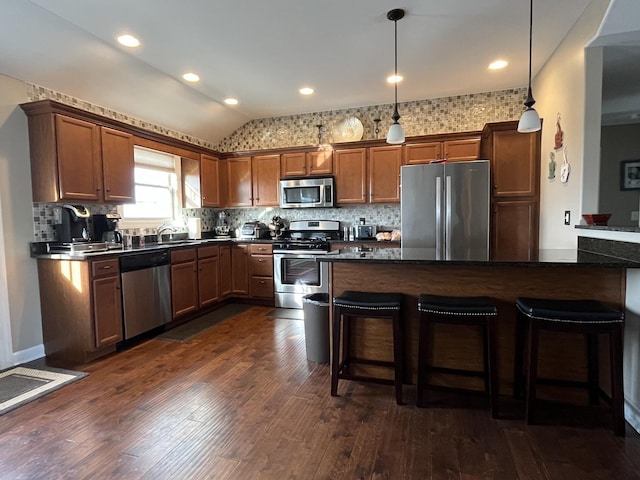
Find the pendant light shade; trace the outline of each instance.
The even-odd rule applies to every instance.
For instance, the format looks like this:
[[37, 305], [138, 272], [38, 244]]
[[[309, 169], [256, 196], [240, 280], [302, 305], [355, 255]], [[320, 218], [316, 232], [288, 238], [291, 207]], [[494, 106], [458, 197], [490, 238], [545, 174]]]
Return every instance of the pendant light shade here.
[[402, 126], [399, 123], [395, 122], [390, 126], [387, 136], [386, 142], [390, 144], [399, 144], [404, 143], [405, 139], [404, 131]]
[[535, 100], [533, 97], [531, 85], [532, 55], [532, 33], [533, 11], [533, 0], [530, 0], [530, 18], [529, 41], [529, 64], [528, 93], [527, 98], [524, 104], [527, 108], [522, 115], [518, 124], [517, 130], [521, 133], [530, 133], [538, 131], [541, 129], [541, 123], [540, 118], [537, 112], [533, 107]]
[[397, 21], [403, 18], [405, 14], [404, 9], [393, 9], [387, 13], [387, 18], [394, 22], [394, 77], [395, 75], [394, 90], [395, 95], [394, 112], [392, 118], [394, 121], [390, 127], [387, 136], [387, 143], [392, 144], [402, 144], [405, 140], [404, 129], [399, 122], [400, 116], [398, 112], [397, 87], [398, 83], [397, 58]]

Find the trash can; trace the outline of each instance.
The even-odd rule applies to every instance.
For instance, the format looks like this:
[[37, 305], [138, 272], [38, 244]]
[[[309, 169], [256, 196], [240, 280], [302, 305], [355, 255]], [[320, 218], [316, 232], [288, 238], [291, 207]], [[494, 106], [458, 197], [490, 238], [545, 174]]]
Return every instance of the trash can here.
[[318, 293], [309, 295], [303, 297], [303, 308], [305, 339], [306, 355], [308, 360], [318, 363], [329, 363], [330, 356], [329, 311], [329, 297], [327, 293]]

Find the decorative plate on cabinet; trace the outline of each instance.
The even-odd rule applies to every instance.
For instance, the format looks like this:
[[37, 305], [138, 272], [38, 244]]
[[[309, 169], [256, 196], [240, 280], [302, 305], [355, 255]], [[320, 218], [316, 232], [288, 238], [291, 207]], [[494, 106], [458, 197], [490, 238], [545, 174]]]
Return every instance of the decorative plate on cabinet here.
[[336, 127], [334, 133], [334, 142], [349, 142], [361, 140], [364, 132], [363, 125], [359, 119], [355, 117], [350, 117], [339, 123]]

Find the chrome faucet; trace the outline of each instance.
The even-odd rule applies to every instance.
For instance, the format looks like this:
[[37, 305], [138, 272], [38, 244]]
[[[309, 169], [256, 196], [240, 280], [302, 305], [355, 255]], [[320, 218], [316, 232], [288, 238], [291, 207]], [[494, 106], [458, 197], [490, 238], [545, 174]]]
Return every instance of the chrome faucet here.
[[160, 243], [162, 239], [162, 234], [167, 231], [171, 233], [175, 233], [178, 229], [172, 225], [166, 224], [164, 223], [162, 224], [156, 228], [157, 236], [157, 241]]

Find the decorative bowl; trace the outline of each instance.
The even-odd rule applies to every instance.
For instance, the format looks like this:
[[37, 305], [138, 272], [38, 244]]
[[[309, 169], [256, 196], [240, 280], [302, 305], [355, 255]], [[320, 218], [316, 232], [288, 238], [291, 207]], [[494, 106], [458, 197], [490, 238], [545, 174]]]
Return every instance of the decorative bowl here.
[[606, 226], [608, 221], [612, 214], [583, 214], [582, 216], [588, 225], [595, 225]]

